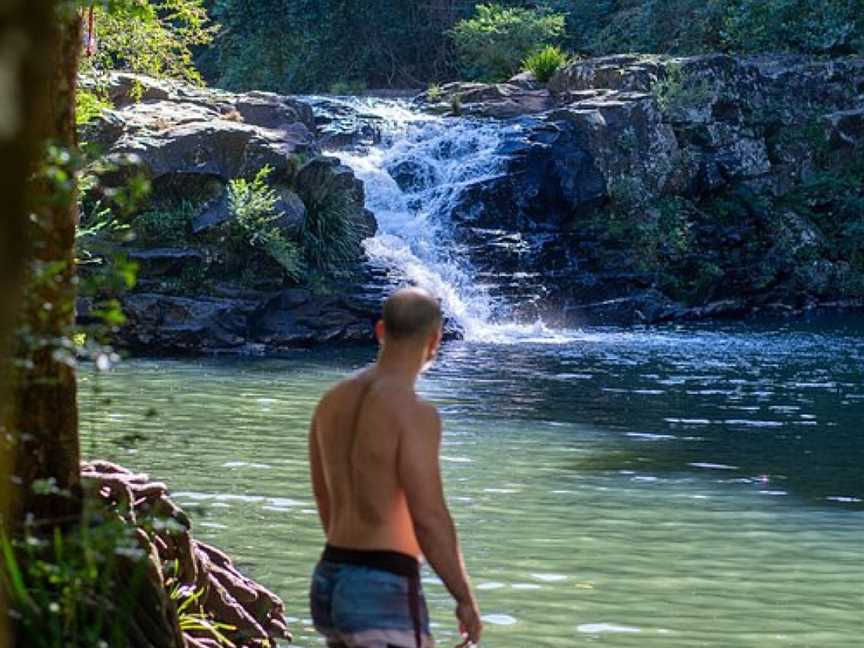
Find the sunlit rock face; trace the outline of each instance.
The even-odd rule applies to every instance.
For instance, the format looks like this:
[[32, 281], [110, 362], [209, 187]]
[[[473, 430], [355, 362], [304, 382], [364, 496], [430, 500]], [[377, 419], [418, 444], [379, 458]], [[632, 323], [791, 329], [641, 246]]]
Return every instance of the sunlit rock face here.
[[[759, 310], [794, 311], [828, 301], [856, 301], [864, 295], [864, 279], [853, 261], [833, 252], [838, 242], [822, 235], [809, 206], [795, 203], [796, 193], [820, 172], [840, 172], [864, 156], [864, 60], [815, 60], [797, 56], [734, 57], [715, 55], [684, 58], [621, 55], [575, 62], [560, 70], [547, 86], [452, 84], [418, 97], [418, 103], [442, 110], [455, 105], [465, 115], [508, 118], [500, 153], [508, 159], [504, 172], [468, 189], [454, 213], [461, 239], [466, 242], [480, 269], [488, 275], [532, 276], [545, 294], [527, 311], [570, 323], [663, 321], [668, 319], [739, 316]], [[514, 109], [517, 97], [543, 97]], [[818, 211], [830, 211], [832, 198], [826, 195]], [[483, 244], [494, 230], [493, 245]]]
[[[361, 242], [377, 232], [376, 219], [365, 207], [364, 185], [337, 158], [322, 154], [323, 135], [311, 105], [301, 100], [262, 92], [239, 94], [118, 72], [109, 76], [106, 91], [115, 107], [82, 128], [81, 137], [88, 147], [97, 147], [101, 179], [98, 198], [104, 200], [114, 191], [143, 176], [152, 188], [148, 199], [135, 206], [135, 213], [154, 211], [168, 220], [176, 210], [192, 209], [185, 235], [178, 241], [176, 233], [161, 240], [157, 221], [150, 236], [120, 243], [109, 253], [126, 255], [139, 266], [138, 285], [123, 298], [127, 322], [117, 342], [142, 353], [260, 352], [320, 343], [372, 339], [372, 324], [378, 308], [378, 294], [371, 301], [366, 292], [370, 279]], [[299, 244], [306, 230], [317, 226], [316, 216], [333, 204], [352, 235], [343, 253], [346, 268], [336, 277], [317, 272], [314, 289], [309, 278], [287, 276], [260, 245], [241, 251], [231, 243], [230, 223], [235, 217], [229, 203], [228, 182], [238, 178], [252, 179], [264, 166], [271, 169], [267, 182], [277, 193], [275, 228], [286, 241]], [[85, 298], [79, 305], [79, 316], [86, 321], [94, 306]]]
[[[841, 182], [864, 157], [864, 60], [817, 60], [796, 56], [733, 57], [716, 55], [680, 58], [622, 55], [573, 62], [543, 86], [525, 73], [501, 84], [454, 83], [431, 89], [412, 100], [317, 97], [291, 98], [265, 93], [236, 94], [121, 74], [110, 77], [109, 93], [116, 107], [82, 130], [82, 137], [118, 164], [113, 176], [116, 187], [142, 171], [158, 197], [196, 201], [191, 244], [140, 243], [129, 250], [143, 269], [137, 292], [127, 299], [129, 318], [123, 341], [144, 352], [260, 352], [339, 341], [372, 341], [372, 325], [384, 293], [403, 282], [424, 284], [443, 298], [450, 334], [491, 340], [489, 324], [531, 324], [539, 317], [556, 325], [624, 324], [745, 316], [758, 312], [795, 313], [822, 305], [855, 305], [864, 301], [864, 253], [854, 241], [855, 186]], [[300, 239], [321, 203], [339, 195], [354, 236], [351, 270], [327, 281], [287, 280], [259, 252], [239, 258], [220, 249], [218, 240], [233, 217], [225, 186], [231, 178], [251, 176], [265, 164], [273, 169], [269, 180], [279, 194], [277, 229], [291, 242]]]

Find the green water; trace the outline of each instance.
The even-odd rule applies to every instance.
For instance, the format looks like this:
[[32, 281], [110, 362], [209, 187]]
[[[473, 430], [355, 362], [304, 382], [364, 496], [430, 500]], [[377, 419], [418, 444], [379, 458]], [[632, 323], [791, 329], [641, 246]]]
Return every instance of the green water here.
[[[467, 559], [487, 622], [486, 645], [494, 648], [535, 646], [744, 647], [802, 646], [840, 648], [864, 645], [864, 342], [859, 322], [839, 322], [776, 328], [674, 329], [641, 332], [599, 331], [560, 344], [480, 345], [449, 343], [438, 367], [420, 382], [421, 392], [441, 406], [446, 428], [443, 462], [449, 501], [460, 528]], [[231, 552], [245, 570], [284, 597], [297, 646], [320, 646], [309, 625], [306, 597], [308, 575], [323, 542], [307, 480], [306, 429], [316, 399], [328, 384], [372, 359], [373, 349], [340, 349], [275, 359], [127, 362], [108, 376], [81, 375], [84, 454], [110, 458], [170, 483], [177, 501], [191, 511], [197, 535]], [[433, 573], [424, 578], [437, 637], [445, 647], [456, 642], [450, 602]]]

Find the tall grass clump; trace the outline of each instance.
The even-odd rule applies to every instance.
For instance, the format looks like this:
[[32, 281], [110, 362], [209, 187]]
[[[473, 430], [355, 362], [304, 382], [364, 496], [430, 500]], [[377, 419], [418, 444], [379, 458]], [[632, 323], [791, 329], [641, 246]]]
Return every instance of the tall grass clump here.
[[19, 645], [34, 648], [100, 648], [125, 645], [138, 597], [145, 586], [147, 557], [137, 542], [132, 530], [119, 523], [103, 522], [95, 525], [86, 524], [63, 536], [59, 530], [51, 537], [30, 536], [13, 542], [4, 532], [0, 532], [0, 584], [7, 608], [4, 612], [13, 622]]
[[549, 45], [525, 58], [522, 64], [523, 70], [527, 71], [533, 74], [534, 78], [541, 83], [547, 83], [559, 69], [567, 63], [567, 55], [558, 47], [553, 45]]
[[360, 236], [353, 221], [350, 201], [343, 195], [335, 194], [324, 198], [319, 202], [307, 205], [307, 217], [301, 232], [301, 242], [305, 259], [308, 265], [318, 271], [327, 273], [341, 270], [350, 264], [357, 256], [357, 247], [360, 243]]

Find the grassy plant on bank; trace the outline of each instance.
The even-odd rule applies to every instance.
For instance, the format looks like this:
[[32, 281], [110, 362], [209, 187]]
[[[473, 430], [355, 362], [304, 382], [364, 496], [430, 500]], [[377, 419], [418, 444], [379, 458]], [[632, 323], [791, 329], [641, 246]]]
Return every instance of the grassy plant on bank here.
[[427, 100], [431, 102], [439, 102], [443, 99], [444, 95], [443, 90], [439, 84], [435, 83], [430, 84], [427, 90], [426, 95]]
[[559, 47], [550, 45], [526, 57], [522, 64], [523, 70], [531, 72], [536, 80], [541, 83], [547, 83], [562, 66], [566, 65], [568, 59], [566, 54]]
[[191, 234], [192, 223], [198, 212], [198, 206], [188, 201], [184, 201], [172, 209], [157, 209], [146, 211], [136, 217], [132, 223], [132, 227], [138, 239], [142, 242], [150, 244], [167, 246], [188, 244]]
[[455, 94], [451, 97], [450, 104], [451, 111], [454, 116], [461, 116], [463, 112], [463, 103], [462, 98], [460, 94]]
[[16, 625], [18, 645], [34, 648], [99, 648], [127, 645], [127, 634], [137, 593], [144, 581], [146, 556], [135, 538], [133, 530], [120, 523], [103, 521], [92, 524], [84, 524], [63, 536], [58, 529], [50, 539], [29, 536], [20, 541], [12, 541], [0, 534], [2, 558], [0, 565], [0, 582], [6, 597], [9, 615]]
[[311, 269], [326, 273], [333, 273], [345, 268], [356, 258], [356, 250], [361, 241], [351, 217], [351, 206], [346, 197], [339, 195], [326, 197], [320, 204], [307, 206], [308, 210], [307, 217], [301, 232], [301, 238], [304, 256]]
[[169, 594], [169, 598], [174, 604], [177, 611], [179, 627], [185, 633], [191, 633], [198, 635], [205, 634], [220, 645], [229, 647], [234, 645], [223, 633], [237, 630], [235, 626], [218, 622], [210, 615], [205, 612], [200, 600], [204, 592], [200, 589], [184, 585], [177, 579], [176, 575], [179, 571], [179, 562], [175, 560], [165, 566], [166, 580], [165, 585]]

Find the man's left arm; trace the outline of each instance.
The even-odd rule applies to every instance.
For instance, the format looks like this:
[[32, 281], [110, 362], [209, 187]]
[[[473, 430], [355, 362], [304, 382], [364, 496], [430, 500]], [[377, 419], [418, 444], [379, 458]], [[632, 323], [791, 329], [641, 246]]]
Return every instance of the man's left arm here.
[[326, 537], [328, 531], [330, 516], [330, 501], [329, 494], [324, 476], [319, 440], [317, 439], [316, 426], [317, 412], [311, 421], [309, 436], [310, 470], [312, 487], [319, 515], [324, 532]]

